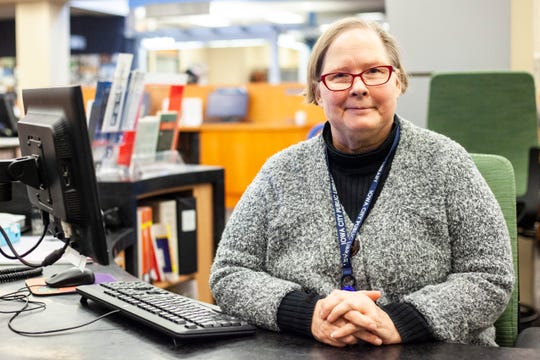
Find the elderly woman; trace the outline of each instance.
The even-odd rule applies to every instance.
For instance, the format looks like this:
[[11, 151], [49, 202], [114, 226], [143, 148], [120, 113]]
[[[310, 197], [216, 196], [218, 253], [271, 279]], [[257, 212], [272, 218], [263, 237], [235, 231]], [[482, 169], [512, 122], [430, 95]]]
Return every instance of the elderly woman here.
[[395, 40], [376, 23], [349, 18], [334, 23], [316, 42], [309, 62], [306, 100], [322, 107], [327, 118], [322, 134], [281, 151], [266, 162], [235, 208], [225, 228], [212, 269], [210, 284], [217, 303], [226, 311], [244, 318], [261, 327], [307, 335], [332, 346], [347, 346], [363, 341], [376, 345], [418, 341], [441, 341], [495, 345], [494, 322], [504, 310], [513, 288], [513, 272], [509, 237], [503, 216], [496, 200], [468, 154], [460, 145], [441, 135], [416, 126], [396, 114], [397, 99], [407, 89], [407, 76], [402, 66]]

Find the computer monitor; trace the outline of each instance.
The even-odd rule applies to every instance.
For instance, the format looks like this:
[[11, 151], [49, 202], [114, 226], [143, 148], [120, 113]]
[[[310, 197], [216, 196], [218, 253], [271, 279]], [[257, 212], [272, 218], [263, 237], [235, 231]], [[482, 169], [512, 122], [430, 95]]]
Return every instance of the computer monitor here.
[[17, 94], [9, 92], [11, 93], [0, 93], [0, 136], [17, 136], [17, 124], [18, 118], [15, 112]]
[[18, 121], [18, 133], [22, 157], [29, 156], [37, 158], [40, 186], [27, 186], [28, 197], [32, 205], [49, 214], [51, 219], [62, 228], [68, 241], [73, 249], [101, 264], [106, 265], [110, 262], [99, 198], [97, 184], [80, 86], [33, 89], [23, 90], [22, 97], [26, 116]]
[[219, 88], [208, 95], [206, 107], [205, 122], [236, 122], [245, 120], [247, 116], [249, 98], [246, 89], [235, 87], [230, 87], [228, 88]]

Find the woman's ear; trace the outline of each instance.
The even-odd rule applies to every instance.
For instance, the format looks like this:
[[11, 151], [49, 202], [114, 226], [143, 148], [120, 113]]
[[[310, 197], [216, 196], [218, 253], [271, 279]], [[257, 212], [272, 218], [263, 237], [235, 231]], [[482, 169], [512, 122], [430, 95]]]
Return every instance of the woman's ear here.
[[314, 88], [314, 97], [316, 101], [316, 105], [321, 106], [322, 108], [321, 102], [322, 104], [322, 99], [320, 94], [319, 85], [317, 84]]
[[400, 98], [398, 97], [403, 93], [401, 85], [401, 81], [399, 77], [400, 76], [396, 76], [396, 94], [395, 93], [396, 98]]

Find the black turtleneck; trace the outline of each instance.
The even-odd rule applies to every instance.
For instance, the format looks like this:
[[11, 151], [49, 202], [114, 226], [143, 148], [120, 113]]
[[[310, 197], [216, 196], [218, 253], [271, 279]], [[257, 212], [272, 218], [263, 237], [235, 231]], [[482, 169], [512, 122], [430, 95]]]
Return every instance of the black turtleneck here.
[[[355, 221], [371, 184], [376, 174], [379, 167], [390, 150], [393, 141], [395, 137], [397, 128], [394, 121], [390, 135], [377, 149], [361, 154], [347, 154], [339, 151], [333, 146], [330, 125], [327, 121], [324, 127], [322, 135], [326, 143], [330, 170], [333, 179], [341, 202], [345, 211], [353, 222]], [[391, 166], [392, 155], [381, 176], [381, 180], [373, 198], [372, 205], [374, 204], [383, 186]]]

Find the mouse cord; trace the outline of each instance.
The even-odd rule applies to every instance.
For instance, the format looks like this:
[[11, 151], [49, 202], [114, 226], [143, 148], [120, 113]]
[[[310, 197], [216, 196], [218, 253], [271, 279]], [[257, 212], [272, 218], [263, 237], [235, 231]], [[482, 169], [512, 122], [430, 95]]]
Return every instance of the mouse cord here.
[[45, 302], [29, 300], [30, 292], [28, 288], [22, 288], [14, 292], [1, 296], [0, 295], [0, 300], [9, 301], [24, 302], [22, 308], [11, 311], [0, 311], [0, 313], [13, 313], [13, 314], [8, 323], [9, 329], [15, 333], [24, 336], [41, 336], [64, 332], [84, 327], [94, 323], [112, 314], [119, 312], [119, 310], [112, 310], [88, 322], [73, 326], [63, 328], [46, 330], [36, 331], [27, 331], [14, 328], [13, 322], [21, 313], [36, 310], [43, 310], [47, 308]]

